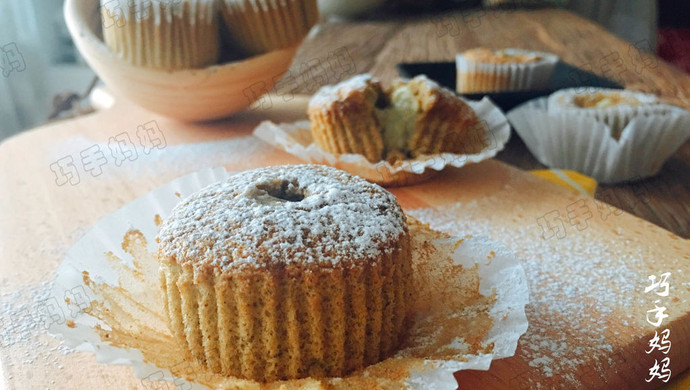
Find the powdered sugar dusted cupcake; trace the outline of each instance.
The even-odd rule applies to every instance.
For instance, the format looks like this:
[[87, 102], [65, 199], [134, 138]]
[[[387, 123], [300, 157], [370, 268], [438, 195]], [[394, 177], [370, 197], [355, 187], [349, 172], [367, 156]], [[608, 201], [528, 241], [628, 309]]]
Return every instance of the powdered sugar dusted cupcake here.
[[216, 63], [218, 58], [218, 29], [215, 0], [101, 0], [101, 14], [103, 22], [103, 38], [109, 49], [134, 65], [172, 70], [202, 68]]
[[295, 45], [303, 39], [318, 19], [318, 12], [316, 0], [221, 0], [221, 12], [228, 32], [225, 36], [232, 46], [237, 47], [249, 55], [259, 54]]
[[403, 211], [391, 193], [356, 176], [322, 165], [287, 165], [246, 171], [204, 188], [179, 203], [161, 227], [158, 237], [158, 260], [169, 325], [182, 353], [211, 372], [263, 382], [318, 376], [342, 376], [387, 358], [399, 347], [409, 323], [408, 311], [412, 301], [412, 256], [409, 231]]
[[491, 92], [500, 91], [540, 90], [546, 88], [554, 68], [559, 59], [556, 55], [540, 52], [515, 49], [492, 50], [484, 48], [474, 48], [456, 56], [457, 80], [457, 92], [462, 93]]
[[589, 88], [583, 91], [579, 88], [571, 88], [558, 91], [548, 98], [548, 112], [555, 115], [584, 115], [589, 116], [605, 124], [610, 128], [612, 138], [619, 139], [624, 128], [635, 118], [642, 115], [661, 114], [668, 111], [668, 107], [659, 104], [657, 97], [653, 95], [624, 90], [596, 88]]

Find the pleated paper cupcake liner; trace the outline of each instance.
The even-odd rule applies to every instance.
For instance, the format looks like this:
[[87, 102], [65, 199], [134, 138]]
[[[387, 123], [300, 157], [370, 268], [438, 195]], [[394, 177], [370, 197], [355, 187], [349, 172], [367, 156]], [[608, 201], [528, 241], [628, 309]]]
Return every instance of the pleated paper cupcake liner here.
[[574, 170], [590, 176], [602, 183], [613, 183], [636, 180], [655, 175], [661, 168], [664, 162], [690, 137], [690, 112], [677, 107], [663, 106], [664, 113], [650, 113], [635, 116], [623, 129], [618, 140], [611, 136], [613, 130], [605, 123], [587, 115], [552, 114], [547, 111], [548, 98], [539, 98], [525, 103], [510, 111], [507, 116], [516, 131], [536, 158], [542, 163], [552, 168]]
[[[590, 117], [609, 126], [612, 138], [619, 139], [623, 130], [632, 119], [642, 116], [661, 115], [665, 114], [669, 112], [669, 106], [658, 104], [658, 99], [653, 95], [629, 91], [600, 88], [588, 88], [584, 92], [579, 88], [568, 88], [556, 92], [549, 96], [547, 103], [547, 112], [555, 116], [562, 115], [577, 115]], [[633, 98], [640, 101], [641, 105], [634, 106], [628, 105], [616, 105], [611, 107], [601, 108], [581, 108], [574, 104], [573, 99], [578, 96], [595, 94], [597, 93], [615, 93], [627, 98]]]
[[229, 35], [227, 39], [250, 55], [259, 54], [291, 46], [297, 44], [307, 35], [311, 28], [318, 21], [318, 12], [316, 0], [221, 0], [221, 10]]
[[[185, 357], [169, 330], [160, 291], [158, 266], [156, 258], [158, 227], [180, 200], [208, 185], [227, 178], [232, 174], [219, 168], [202, 170], [174, 180], [133, 201], [101, 219], [70, 249], [57, 270], [52, 291], [59, 305], [51, 313], [63, 312], [67, 321], [54, 321], [48, 330], [68, 346], [93, 353], [100, 364], [130, 365], [145, 387], [169, 386], [158, 381], [171, 381], [181, 388], [197, 389], [220, 388], [258, 388], [260, 383], [212, 374]], [[413, 318], [406, 341], [394, 356], [343, 378], [311, 378], [263, 384], [261, 388], [286, 390], [316, 388], [320, 385], [334, 389], [374, 387], [378, 384], [415, 389], [455, 389], [457, 385], [452, 372], [468, 369], [487, 370], [493, 360], [514, 355], [519, 337], [528, 329], [524, 308], [529, 299], [528, 285], [521, 264], [507, 248], [484, 237], [449, 237], [410, 219], [417, 297], [411, 314]], [[464, 316], [472, 319], [464, 323], [458, 320]], [[455, 301], [464, 306], [455, 309]]]
[[506, 49], [505, 52], [509, 54], [532, 54], [542, 57], [538, 61], [526, 63], [505, 63], [501, 64], [476, 62], [467, 60], [463, 54], [456, 55], [457, 85], [456, 89], [460, 93], [491, 92], [500, 91], [542, 90], [547, 88], [549, 80], [558, 61], [558, 57], [552, 54], [518, 49]]
[[217, 63], [219, 54], [217, 8], [214, 0], [101, 0], [101, 10], [103, 38], [110, 50], [133, 65], [171, 70], [203, 68]]
[[399, 161], [393, 164], [386, 161], [374, 163], [367, 160], [365, 156], [358, 154], [334, 154], [326, 152], [313, 142], [309, 121], [276, 124], [269, 121], [262, 122], [254, 131], [254, 135], [275, 147], [285, 151], [307, 162], [330, 165], [384, 186], [403, 186], [416, 184], [430, 179], [448, 167], [461, 167], [467, 164], [480, 162], [493, 157], [504, 148], [510, 137], [510, 126], [503, 112], [486, 97], [480, 101], [466, 101], [486, 126], [485, 140], [487, 145], [477, 154], [458, 154], [446, 153], [420, 156], [414, 159]]

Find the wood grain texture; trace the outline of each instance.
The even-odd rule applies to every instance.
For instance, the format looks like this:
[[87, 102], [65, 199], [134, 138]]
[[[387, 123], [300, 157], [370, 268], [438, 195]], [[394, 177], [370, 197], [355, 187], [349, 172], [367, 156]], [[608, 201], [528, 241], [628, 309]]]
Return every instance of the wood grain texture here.
[[[0, 298], [27, 305], [8, 310], [11, 322], [27, 330], [27, 339], [0, 346], [0, 387], [18, 389], [148, 388], [126, 367], [98, 364], [91, 353], [62, 354], [56, 340], [33, 328], [31, 291], [42, 290], [42, 284], [49, 280], [68, 249], [101, 217], [174, 178], [207, 166], [224, 165], [234, 170], [300, 161], [248, 137], [261, 119], [294, 120], [303, 107], [288, 92], [312, 93], [321, 85], [335, 82], [342, 76], [369, 71], [386, 79], [394, 78], [396, 62], [447, 60], [460, 50], [479, 45], [493, 47], [516, 46], [553, 51], [575, 65], [594, 63], [592, 70], [604, 75], [600, 61], [614, 48], [620, 52], [625, 65], [635, 65], [627, 53], [629, 46], [592, 24], [563, 11], [543, 10], [531, 12], [459, 13], [409, 20], [325, 23], [302, 45], [287, 77], [294, 79], [278, 87], [279, 96], [267, 97], [257, 109], [225, 120], [196, 124], [186, 124], [167, 119], [121, 100], [109, 109], [74, 120], [58, 122], [9, 139], [0, 145]], [[538, 382], [545, 388], [654, 388], [642, 378], [651, 364], [644, 351], [654, 329], [643, 318], [649, 302], [628, 307], [615, 305], [612, 312], [600, 316], [606, 323], [607, 348], [582, 356], [583, 362], [550, 376], [529, 348], [540, 332], [555, 338], [558, 332], [577, 333], [576, 327], [555, 316], [542, 297], [569, 286], [557, 273], [532, 286], [535, 299], [528, 309], [530, 328], [515, 357], [495, 362], [488, 372], [465, 371], [458, 375], [462, 389], [496, 389], [535, 388]], [[461, 205], [448, 216], [469, 226], [488, 224], [497, 228], [484, 232], [509, 246], [529, 265], [535, 243], [543, 243], [537, 219], [554, 209], [562, 210], [578, 198], [569, 192], [498, 162], [492, 161], [451, 171], [427, 184], [393, 191], [408, 211]], [[648, 274], [671, 270], [675, 273], [671, 315], [663, 325], [670, 328], [673, 345], [671, 356], [673, 374], [678, 377], [690, 364], [689, 263], [690, 243], [626, 213], [606, 220], [592, 218], [589, 230], [568, 229], [568, 236], [545, 247], [587, 262], [587, 243], [610, 245], [596, 255], [612, 261], [633, 254], [641, 261], [628, 264], [642, 279], [629, 281], [637, 286], [631, 297], [640, 301]], [[596, 196], [684, 237], [688, 237], [690, 193], [689, 183], [690, 145], [686, 144], [655, 178], [623, 186], [601, 187]], [[689, 108], [690, 79], [678, 70], [661, 62], [653, 70], [623, 72], [622, 81], [633, 88], [659, 92], [663, 97]], [[139, 146], [136, 160], [116, 164], [108, 149], [109, 139], [125, 132], [137, 146], [136, 128], [155, 119], [165, 137], [165, 147], [144, 154]], [[49, 164], [69, 155], [79, 167], [79, 184], [58, 186]], [[538, 167], [517, 136], [498, 158], [523, 168]], [[81, 151], [99, 144], [108, 162], [97, 177], [81, 169]], [[596, 295], [586, 291], [568, 301], [582, 297], [583, 306], [601, 315]], [[574, 336], [571, 342], [596, 349], [596, 341]], [[348, 56], [344, 63], [334, 60], [344, 47]], [[514, 237], [529, 237], [523, 244]], [[573, 349], [563, 358], [572, 359]], [[8, 327], [7, 317], [0, 326]]]
[[[602, 27], [563, 10], [545, 9], [536, 11], [491, 11], [473, 10], [422, 17], [381, 21], [341, 22], [323, 24], [301, 47], [288, 73], [299, 82], [290, 89], [295, 92], [310, 94], [320, 85], [340, 81], [350, 74], [336, 71], [344, 69], [329, 61], [329, 52], [346, 51], [354, 73], [369, 72], [388, 82], [398, 76], [395, 65], [401, 62], [450, 61], [459, 51], [478, 46], [493, 48], [515, 47], [552, 52], [560, 56], [563, 61], [617, 81], [630, 89], [658, 94], [665, 102], [690, 109], [690, 77], [681, 70], [642, 50], [649, 45], [645, 42], [632, 45], [610, 34]], [[686, 238], [690, 238], [690, 142], [686, 142], [664, 166], [658, 176], [626, 185], [601, 186], [596, 197]], [[531, 154], [519, 138], [515, 135], [504, 151], [496, 158], [524, 169], [545, 168]], [[284, 93], [289, 90], [288, 85], [277, 89]]]
[[[457, 234], [482, 233], [513, 249], [525, 265], [531, 288], [531, 303], [526, 309], [531, 328], [521, 340], [515, 357], [495, 362], [489, 372], [467, 371], [457, 375], [462, 388], [531, 389], [540, 384], [546, 388], [637, 389], [650, 388], [643, 379], [651, 358], [644, 353], [653, 328], [644, 321], [650, 298], [643, 293], [647, 275], [670, 269], [674, 274], [670, 316], [663, 324], [672, 331], [671, 370], [679, 374], [690, 364], [690, 315], [687, 311], [690, 293], [686, 282], [690, 273], [690, 243], [666, 231], [626, 213], [605, 219], [599, 218], [593, 199], [581, 199], [579, 195], [497, 161], [488, 161], [458, 169], [452, 169], [438, 178], [418, 186], [400, 188], [393, 191], [407, 212], [422, 213], [446, 230]], [[0, 146], [0, 165], [14, 168], [0, 172], [0, 187], [10, 189], [0, 199], [0, 238], [0, 268], [2, 297], [27, 306], [22, 310], [8, 310], [9, 315], [36, 310], [30, 296], [13, 297], [12, 291], [41, 290], [68, 250], [98, 219], [151, 190], [179, 176], [210, 166], [225, 165], [230, 171], [284, 163], [299, 163], [297, 159], [250, 136], [252, 129], [268, 115], [277, 120], [289, 118], [281, 111], [292, 112], [294, 108], [276, 105], [268, 112], [246, 113], [224, 121], [191, 125], [169, 120], [125, 103], [98, 113], [37, 130], [11, 139]], [[128, 367], [98, 364], [90, 353], [61, 354], [57, 340], [31, 327], [34, 316], [10, 318], [22, 329], [30, 329], [28, 338], [0, 348], [0, 357], [7, 389], [151, 388], [152, 383], [139, 381]], [[65, 155], [77, 157], [85, 148], [97, 144], [105, 148], [110, 137], [122, 131], [129, 132], [154, 119], [167, 139], [164, 147], [117, 166], [110, 155], [101, 175], [95, 176], [80, 169], [80, 183], [57, 185], [48, 164]], [[623, 282], [627, 290], [614, 286], [606, 296], [596, 296], [601, 287], [569, 280], [572, 274], [540, 270], [568, 265], [568, 258], [594, 276], [602, 266], [612, 272], [606, 262], [626, 259], [622, 269], [637, 275]], [[594, 216], [583, 231], [569, 226], [565, 238], [545, 240], [537, 219], [552, 210], [562, 210], [577, 201], [587, 202]], [[577, 292], [560, 296], [569, 288]]]

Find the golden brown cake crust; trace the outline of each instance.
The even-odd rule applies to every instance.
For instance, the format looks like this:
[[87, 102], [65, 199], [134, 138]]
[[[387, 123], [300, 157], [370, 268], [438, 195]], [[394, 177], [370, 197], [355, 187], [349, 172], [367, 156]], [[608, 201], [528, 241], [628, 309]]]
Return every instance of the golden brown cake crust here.
[[408, 309], [412, 302], [410, 237], [404, 215], [392, 194], [359, 178], [326, 166], [304, 165], [265, 168], [241, 173], [226, 181], [207, 187], [181, 203], [164, 223], [159, 236], [159, 260], [161, 280], [170, 327], [181, 348], [189, 357], [213, 372], [262, 382], [311, 376], [341, 376], [390, 356], [402, 340]]
[[485, 125], [479, 118], [470, 106], [447, 90], [423, 76], [418, 76], [408, 82], [398, 81], [394, 86], [407, 85], [420, 103], [420, 114], [413, 133], [408, 142], [408, 149], [413, 157], [432, 154], [445, 153], [471, 154], [480, 152], [486, 145], [486, 130]]
[[363, 179], [325, 165], [287, 165], [245, 171], [201, 190], [178, 204], [161, 227], [158, 237], [160, 253], [183, 266], [193, 265], [197, 278], [208, 274], [223, 275], [234, 269], [272, 267], [281, 268], [292, 264], [330, 267], [343, 263], [351, 263], [377, 257], [390, 251], [389, 244], [407, 231], [402, 212], [393, 195], [382, 188]]
[[[308, 111], [313, 139], [316, 144], [327, 152], [336, 154], [351, 153], [362, 154], [372, 163], [387, 160], [393, 162], [422, 155], [442, 153], [478, 153], [486, 144], [486, 128], [471, 107], [452, 93], [424, 76], [418, 76], [410, 80], [396, 80], [390, 88], [384, 90], [379, 81], [365, 73], [337, 85], [325, 87], [318, 91], [310, 102]], [[409, 88], [408, 95], [416, 102], [411, 102], [414, 118], [400, 119], [400, 125], [412, 127], [410, 134], [392, 135], [386, 138], [386, 114], [397, 109], [394, 102], [397, 89]], [[392, 145], [399, 137], [405, 137], [401, 145]]]
[[532, 54], [514, 53], [508, 53], [503, 50], [492, 50], [485, 48], [475, 48], [463, 52], [463, 56], [469, 61], [485, 63], [501, 64], [514, 63], [526, 63], [535, 62], [541, 60], [540, 56]]
[[165, 296], [165, 306], [173, 334], [181, 347], [190, 357], [213, 372], [264, 382], [313, 376], [342, 376], [391, 356], [402, 341], [407, 323], [407, 313], [412, 301], [409, 235], [405, 234], [392, 244], [398, 248], [387, 254], [355, 266], [326, 269], [294, 265], [272, 270], [248, 269], [192, 284], [193, 272], [174, 263], [162, 263], [161, 278]]
[[340, 84], [321, 88], [310, 101], [308, 111], [311, 124], [311, 130], [314, 142], [327, 152], [339, 154], [351, 153], [364, 155], [369, 161], [374, 162], [382, 160], [384, 155], [384, 144], [379, 124], [375, 114], [375, 107], [383, 91], [380, 82], [369, 75], [365, 74], [356, 76]]

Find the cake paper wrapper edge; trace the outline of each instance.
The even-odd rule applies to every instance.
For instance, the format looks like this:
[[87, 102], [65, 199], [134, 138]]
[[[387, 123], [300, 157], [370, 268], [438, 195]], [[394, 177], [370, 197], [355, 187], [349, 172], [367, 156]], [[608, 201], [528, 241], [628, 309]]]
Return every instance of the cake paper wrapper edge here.
[[[51, 323], [49, 332], [62, 340], [68, 346], [80, 351], [94, 353], [98, 363], [132, 366], [136, 376], [142, 379], [151, 377], [151, 373], [160, 373], [157, 378], [172, 381], [176, 379], [168, 369], [145, 362], [142, 353], [135, 349], [118, 348], [102, 341], [94, 327], [99, 321], [86, 312], [76, 297], [83, 294], [88, 301], [98, 295], [85, 284], [82, 271], [88, 271], [91, 279], [113, 286], [118, 285], [118, 276], [106, 256], [106, 252], [111, 252], [129, 266], [133, 258], [123, 250], [121, 242], [125, 234], [132, 229], [140, 230], [147, 239], [147, 249], [154, 252], [156, 247], [155, 238], [159, 229], [154, 220], [156, 213], [165, 219], [174, 206], [182, 199], [210, 184], [228, 178], [231, 174], [221, 167], [213, 169], [204, 169], [174, 180], [127, 204], [118, 210], [102, 218], [70, 249], [58, 268], [52, 287], [52, 292], [66, 317], [73, 320], [71, 327], [66, 321]], [[427, 361], [432, 367], [421, 372], [412, 372], [407, 381], [409, 388], [427, 388], [431, 382], [439, 389], [454, 389], [457, 385], [452, 373], [464, 369], [488, 370], [492, 360], [512, 356], [515, 352], [520, 336], [526, 332], [528, 325], [524, 309], [529, 300], [529, 288], [523, 268], [510, 250], [487, 237], [466, 237], [453, 255], [454, 262], [472, 267], [476, 261], [480, 278], [480, 293], [484, 295], [496, 293], [497, 299], [490, 312], [495, 323], [483, 342], [494, 342], [493, 353], [469, 356], [467, 361]], [[189, 382], [192, 389], [208, 389], [205, 385]], [[492, 251], [496, 254], [491, 261], [486, 261], [486, 251]], [[69, 305], [62, 297], [72, 296]], [[446, 240], [457, 241], [459, 237], [451, 237]]]
[[[423, 176], [440, 171], [450, 166], [458, 168], [470, 163], [477, 163], [493, 157], [504, 148], [510, 137], [510, 125], [505, 115], [489, 98], [486, 97], [479, 101], [466, 101], [486, 125], [487, 129], [486, 137], [487, 145], [480, 153], [470, 155], [446, 153], [422, 156], [412, 160], [406, 160], [393, 165], [386, 161], [382, 161], [375, 163], [368, 161], [363, 155], [355, 154], [344, 154], [338, 155], [326, 152], [313, 143], [308, 133], [309, 121], [300, 121], [293, 123], [284, 123], [276, 124], [270, 121], [263, 121], [254, 131], [254, 136], [307, 162], [330, 165], [349, 172], [381, 185], [406, 185], [418, 183]], [[400, 180], [401, 175], [404, 180]]]
[[[456, 59], [456, 73], [466, 73], [469, 77], [471, 85], [465, 85], [461, 87], [459, 81], [456, 86], [456, 90], [461, 93], [471, 93], [505, 91], [517, 91], [546, 89], [554, 69], [559, 60], [558, 56], [550, 53], [516, 49], [505, 49], [508, 54], [535, 54], [543, 57], [541, 61], [525, 63], [486, 63], [467, 61], [463, 54], [457, 54]], [[503, 85], [500, 80], [506, 80], [509, 84]], [[457, 81], [462, 80], [458, 76]]]
[[[619, 90], [606, 88], [586, 87], [577, 87], [575, 88], [568, 88], [560, 90], [548, 96], [546, 107], [547, 111], [550, 115], [557, 116], [561, 115], [580, 116], [588, 116], [606, 124], [610, 129], [610, 133], [614, 138], [619, 139], [624, 129], [631, 120], [638, 116], [661, 115], [668, 114], [670, 106], [658, 104], [658, 100], [655, 95], [625, 90]], [[573, 98], [579, 95], [589, 95], [601, 92], [605, 92], [614, 91], [622, 96], [633, 98], [638, 100], [643, 103], [637, 106], [623, 105], [618, 105], [606, 108], [589, 108], [583, 109], [576, 106], [572, 102]], [[568, 99], [568, 102], [562, 102], [562, 99]]]
[[634, 118], [623, 128], [619, 141], [610, 136], [611, 130], [606, 124], [586, 115], [564, 115], [550, 114], [547, 110], [547, 97], [531, 100], [511, 110], [507, 115], [513, 127], [525, 143], [532, 154], [542, 163], [550, 168], [575, 170], [590, 176], [602, 183], [613, 183], [636, 180], [655, 175], [661, 168], [663, 164], [690, 136], [690, 112], [677, 107], [667, 106], [667, 112], [657, 114], [652, 113]]

